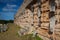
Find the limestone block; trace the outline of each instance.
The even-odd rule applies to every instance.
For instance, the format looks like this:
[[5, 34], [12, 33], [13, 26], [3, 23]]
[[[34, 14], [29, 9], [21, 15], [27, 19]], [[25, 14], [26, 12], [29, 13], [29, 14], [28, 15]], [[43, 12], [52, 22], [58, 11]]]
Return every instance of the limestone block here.
[[55, 15], [57, 22], [60, 22], [60, 15]]
[[34, 16], [34, 20], [38, 20], [38, 17], [36, 16]]
[[45, 18], [41, 18], [41, 21], [44, 22], [44, 21], [47, 22], [49, 21], [49, 18], [43, 17]]
[[60, 29], [60, 24], [56, 24], [55, 27], [55, 29]]
[[41, 26], [43, 27], [46, 26], [44, 27], [49, 27], [49, 23], [42, 23]]
[[32, 6], [36, 7], [38, 6], [38, 3], [37, 3]]
[[47, 2], [41, 5], [41, 7], [45, 7], [44, 6], [46, 7], [49, 6], [49, 2], [47, 0]]
[[58, 37], [56, 36], [55, 40], [60, 40], [60, 37]]
[[45, 12], [47, 13], [42, 13], [41, 16], [47, 16], [48, 17], [49, 16], [49, 12]]
[[56, 40], [60, 40], [60, 34], [57, 33], [59, 32], [55, 33], [56, 38], [55, 36], [55, 38]]
[[58, 7], [60, 4], [59, 5], [60, 1], [60, 0], [55, 0], [55, 1]]
[[56, 14], [60, 14], [60, 9], [57, 9], [56, 12]]
[[46, 0], [41, 0], [42, 3], [46, 2]]
[[37, 12], [38, 11], [38, 7], [37, 6], [34, 10], [34, 12]]
[[41, 8], [41, 11], [46, 11], [50, 9], [47, 8]]
[[48, 38], [50, 37], [48, 33], [47, 34], [48, 31], [43, 29], [39, 29], [41, 30], [38, 30], [38, 34]]

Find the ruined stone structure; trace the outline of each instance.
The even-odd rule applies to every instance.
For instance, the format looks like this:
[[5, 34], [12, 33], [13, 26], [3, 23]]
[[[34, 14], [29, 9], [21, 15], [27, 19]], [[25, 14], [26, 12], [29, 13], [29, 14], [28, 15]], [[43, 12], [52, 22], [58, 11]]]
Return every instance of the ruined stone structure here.
[[60, 0], [24, 0], [24, 1], [17, 13], [15, 17], [14, 23], [22, 27], [23, 28], [29, 27], [29, 32], [27, 33], [30, 33], [34, 30], [36, 30], [38, 34], [38, 36], [39, 36], [44, 40], [60, 40], [60, 7], [59, 3], [60, 5]]

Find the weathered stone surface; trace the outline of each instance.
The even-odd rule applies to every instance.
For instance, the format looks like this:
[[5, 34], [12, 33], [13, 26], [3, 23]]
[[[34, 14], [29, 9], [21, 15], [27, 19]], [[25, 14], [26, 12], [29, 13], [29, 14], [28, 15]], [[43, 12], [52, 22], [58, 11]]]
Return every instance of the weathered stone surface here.
[[[41, 37], [43, 40], [60, 40], [60, 34], [59, 33], [60, 33], [59, 29], [60, 30], [60, 5], [59, 5], [60, 4], [60, 1], [59, 0], [55, 0], [56, 5], [53, 6], [53, 7], [51, 6], [52, 5], [52, 3], [51, 4], [49, 4], [50, 3], [49, 0], [41, 0], [41, 3], [40, 4], [37, 2], [37, 0], [24, 0], [23, 4], [22, 5], [17, 13], [17, 15], [15, 17], [14, 23], [22, 27], [22, 28], [24, 28], [24, 29], [26, 28], [29, 27], [29, 31], [27, 32], [27, 34], [32, 33], [33, 30], [36, 30], [39, 36]], [[52, 0], [50, 0], [51, 2]], [[31, 10], [32, 8], [33, 10]], [[50, 15], [50, 14], [52, 14]], [[55, 14], [53, 15], [53, 14]], [[52, 16], [50, 17], [50, 16]], [[53, 2], [54, 3], [54, 2]], [[51, 29], [52, 29], [52, 30]], [[52, 31], [52, 32], [51, 32]]]

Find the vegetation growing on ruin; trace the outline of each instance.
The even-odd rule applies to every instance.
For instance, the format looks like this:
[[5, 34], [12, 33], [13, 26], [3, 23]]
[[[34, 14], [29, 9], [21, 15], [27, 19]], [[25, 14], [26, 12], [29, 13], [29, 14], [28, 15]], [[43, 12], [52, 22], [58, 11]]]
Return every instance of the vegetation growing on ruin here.
[[32, 34], [21, 36], [17, 35], [19, 34], [17, 33], [20, 28], [20, 27], [12, 23], [9, 23], [8, 26], [9, 27], [8, 31], [0, 33], [0, 40], [43, 40], [37, 36], [36, 37], [32, 37]]

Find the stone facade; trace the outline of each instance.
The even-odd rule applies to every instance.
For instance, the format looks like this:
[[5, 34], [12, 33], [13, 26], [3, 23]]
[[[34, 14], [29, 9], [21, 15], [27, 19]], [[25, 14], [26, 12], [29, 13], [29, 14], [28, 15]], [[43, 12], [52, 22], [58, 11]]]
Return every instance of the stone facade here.
[[14, 23], [22, 27], [23, 28], [27, 28], [28, 26], [29, 30], [27, 33], [28, 34], [32, 32], [34, 30], [36, 30], [38, 34], [38, 36], [39, 36], [44, 40], [60, 40], [60, 7], [59, 3], [60, 5], [60, 0], [26, 0], [28, 1], [24, 0], [23, 4], [22, 5], [17, 13], [15, 17]]

